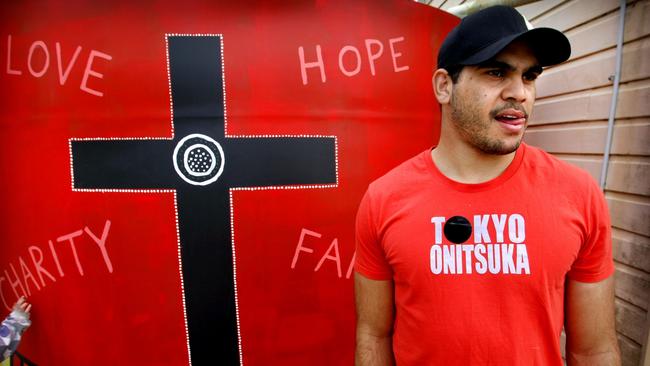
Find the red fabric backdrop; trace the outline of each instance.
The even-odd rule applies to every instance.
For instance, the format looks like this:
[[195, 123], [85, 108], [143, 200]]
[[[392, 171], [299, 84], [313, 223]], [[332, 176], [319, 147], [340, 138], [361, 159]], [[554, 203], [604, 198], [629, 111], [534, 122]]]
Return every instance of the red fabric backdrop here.
[[[335, 187], [232, 192], [241, 349], [244, 365], [351, 365], [354, 343], [353, 284], [347, 273], [354, 254], [354, 215], [368, 183], [399, 163], [432, 145], [437, 138], [438, 109], [430, 87], [436, 49], [457, 19], [435, 9], [409, 1], [314, 1], [103, 2], [4, 1], [0, 8], [0, 131], [2, 138], [0, 194], [1, 202], [0, 288], [3, 301], [9, 306], [24, 292], [33, 304], [33, 326], [26, 334], [20, 352], [40, 365], [180, 365], [189, 363], [180, 276], [174, 193], [82, 192], [72, 190], [70, 139], [97, 137], [171, 137], [171, 123], [165, 33], [222, 34], [229, 135], [324, 135], [337, 137], [338, 183]], [[306, 80], [301, 71], [300, 48], [306, 63], [317, 61], [317, 46], [322, 52], [323, 83], [320, 67], [305, 67]]]

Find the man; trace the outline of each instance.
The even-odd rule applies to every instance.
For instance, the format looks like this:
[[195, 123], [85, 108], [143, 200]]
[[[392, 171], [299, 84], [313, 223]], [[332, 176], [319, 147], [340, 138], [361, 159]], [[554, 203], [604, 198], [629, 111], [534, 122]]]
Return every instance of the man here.
[[357, 250], [355, 282], [357, 309], [356, 365], [562, 365], [559, 336], [564, 325], [567, 337], [567, 361], [569, 365], [619, 365], [620, 359], [614, 327], [613, 266], [608, 212], [602, 193], [589, 174], [521, 142], [535, 100], [535, 79], [544, 67], [562, 62], [570, 57], [570, 42], [561, 32], [546, 28], [529, 30], [523, 17], [513, 8], [498, 6], [467, 16], [447, 37], [441, 47], [433, 80], [434, 93], [441, 106], [441, 137], [437, 146], [416, 156], [371, 184], [361, 203], [357, 218]]

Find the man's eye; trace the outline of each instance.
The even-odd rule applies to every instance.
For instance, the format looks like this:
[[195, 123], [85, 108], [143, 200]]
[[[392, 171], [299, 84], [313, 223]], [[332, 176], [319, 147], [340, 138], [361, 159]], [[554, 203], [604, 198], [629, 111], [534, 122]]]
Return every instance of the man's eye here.
[[505, 73], [501, 70], [489, 70], [487, 73], [488, 75], [500, 78], [504, 76]]
[[534, 73], [528, 73], [523, 75], [523, 78], [528, 81], [532, 81], [536, 80], [539, 75], [540, 74]]

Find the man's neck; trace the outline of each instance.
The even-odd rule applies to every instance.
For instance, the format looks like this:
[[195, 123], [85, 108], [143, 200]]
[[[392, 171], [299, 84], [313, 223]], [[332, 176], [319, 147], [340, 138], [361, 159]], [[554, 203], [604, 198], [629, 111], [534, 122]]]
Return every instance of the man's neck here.
[[452, 143], [442, 135], [438, 146], [432, 150], [431, 155], [434, 163], [440, 172], [448, 178], [461, 183], [472, 184], [482, 183], [494, 179], [504, 172], [513, 160], [516, 152], [504, 155], [487, 154], [468, 144], [461, 142]]

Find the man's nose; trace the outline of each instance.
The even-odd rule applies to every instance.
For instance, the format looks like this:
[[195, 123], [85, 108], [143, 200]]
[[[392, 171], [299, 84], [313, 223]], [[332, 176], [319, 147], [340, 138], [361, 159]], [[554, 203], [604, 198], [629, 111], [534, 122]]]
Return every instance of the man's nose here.
[[524, 80], [520, 76], [516, 77], [511, 77], [508, 83], [503, 90], [502, 94], [503, 100], [512, 100], [516, 101], [520, 103], [524, 102], [529, 96], [530, 91]]

